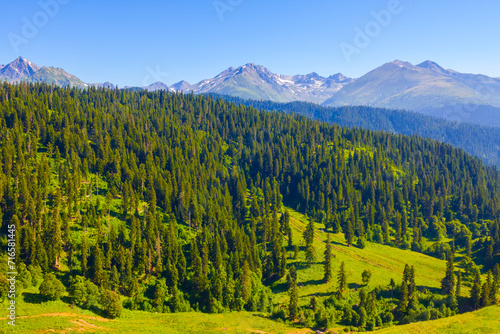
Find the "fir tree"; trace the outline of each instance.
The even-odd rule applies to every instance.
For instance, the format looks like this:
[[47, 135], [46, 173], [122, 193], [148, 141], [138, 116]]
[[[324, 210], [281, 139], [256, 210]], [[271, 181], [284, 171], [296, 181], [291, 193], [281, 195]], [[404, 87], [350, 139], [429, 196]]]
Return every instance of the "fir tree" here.
[[326, 282], [330, 281], [332, 277], [332, 249], [330, 235], [328, 234], [325, 248], [324, 257], [324, 276], [323, 280]]
[[405, 314], [406, 313], [409, 301], [408, 298], [408, 286], [405, 280], [403, 280], [402, 283], [400, 290], [400, 296], [398, 305], [395, 310], [395, 312], [399, 313], [401, 316]]
[[342, 261], [337, 277], [338, 288], [337, 292], [340, 298], [343, 294], [347, 289], [347, 277], [345, 269], [345, 265], [344, 261]]
[[446, 266], [446, 271], [445, 276], [441, 281], [441, 288], [444, 294], [449, 295], [453, 294], [454, 293], [455, 285], [455, 276], [454, 271], [453, 256], [451, 252], [448, 255], [448, 260]]
[[477, 271], [475, 275], [473, 285], [470, 291], [470, 297], [471, 303], [475, 309], [479, 308], [481, 300], [481, 281], [479, 272]]
[[294, 320], [298, 317], [298, 298], [297, 283], [296, 279], [293, 279], [289, 292], [290, 300], [288, 310], [290, 319], [293, 321]]

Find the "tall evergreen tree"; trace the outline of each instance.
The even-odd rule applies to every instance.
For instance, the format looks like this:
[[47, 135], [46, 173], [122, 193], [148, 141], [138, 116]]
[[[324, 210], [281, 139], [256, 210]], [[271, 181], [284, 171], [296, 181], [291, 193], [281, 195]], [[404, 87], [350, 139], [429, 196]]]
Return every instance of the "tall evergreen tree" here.
[[290, 319], [293, 321], [294, 320], [298, 317], [298, 298], [297, 283], [296, 279], [293, 279], [289, 292], [290, 300], [288, 310]]
[[345, 269], [345, 265], [344, 261], [342, 261], [337, 277], [338, 288], [337, 292], [340, 298], [343, 294], [347, 289], [347, 275]]
[[481, 281], [479, 271], [477, 271], [475, 275], [473, 285], [470, 291], [470, 297], [471, 303], [475, 309], [479, 308], [481, 300]]
[[323, 278], [325, 282], [329, 282], [331, 280], [332, 276], [332, 249], [330, 235], [328, 234], [326, 243], [325, 247], [324, 258], [324, 276]]
[[441, 288], [444, 294], [449, 295], [453, 294], [455, 291], [455, 279], [454, 268], [453, 259], [453, 255], [450, 251], [450, 253], [448, 253], [448, 258], [446, 266], [446, 271], [445, 276], [441, 281]]

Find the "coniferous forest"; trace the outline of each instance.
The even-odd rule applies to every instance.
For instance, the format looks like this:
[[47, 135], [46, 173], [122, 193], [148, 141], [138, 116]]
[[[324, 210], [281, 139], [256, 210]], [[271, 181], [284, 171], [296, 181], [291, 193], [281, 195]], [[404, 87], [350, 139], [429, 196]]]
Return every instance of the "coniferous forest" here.
[[[54, 301], [67, 292], [73, 304], [112, 318], [119, 317], [123, 308], [155, 312], [178, 312], [195, 311], [215, 313], [245, 310], [263, 312], [278, 321], [298, 322], [307, 327], [327, 328], [333, 323], [372, 329], [388, 324], [428, 320], [497, 304], [500, 279], [500, 173], [464, 151], [432, 140], [327, 124], [298, 115], [261, 111], [214, 97], [164, 92], [132, 92], [115, 89], [89, 88], [85, 90], [42, 84], [0, 84], [0, 231], [3, 257], [0, 266], [7, 267], [7, 255], [13, 255], [23, 288], [38, 286], [40, 295]], [[441, 274], [440, 307], [421, 307], [414, 266], [406, 266], [400, 282], [387, 282], [391, 290], [390, 302], [380, 289], [362, 289], [346, 299], [350, 279], [345, 263], [332, 264], [336, 260], [329, 243], [321, 254], [314, 249], [315, 224], [321, 224], [328, 233], [343, 234], [348, 246], [363, 248], [368, 241], [427, 254], [447, 261], [447, 270]], [[298, 284], [295, 266], [288, 263], [292, 254], [304, 251], [307, 265], [315, 261], [324, 261], [324, 281], [339, 281], [336, 293], [312, 299], [308, 306], [298, 304]], [[299, 243], [293, 241], [288, 207], [308, 216], [309, 222]], [[274, 304], [271, 284], [286, 277], [289, 298], [285, 304]], [[15, 235], [16, 254], [7, 253], [8, 235]], [[1, 269], [1, 299], [5, 298], [8, 283]], [[454, 255], [463, 253], [460, 271], [455, 268]], [[363, 281], [370, 281], [371, 272], [363, 272]]]
[[[284, 103], [256, 100], [247, 100], [233, 96], [219, 95], [227, 101], [247, 105], [259, 109], [300, 114], [318, 120], [349, 127], [357, 127], [377, 131], [385, 131], [405, 135], [416, 135], [441, 141], [451, 144], [456, 147], [464, 149], [467, 153], [481, 158], [485, 164], [500, 166], [500, 156], [498, 152], [500, 145], [500, 130], [496, 127], [483, 126], [470, 123], [452, 121], [428, 116], [415, 112], [400, 110], [394, 110], [364, 106], [323, 107], [317, 104], [299, 101]], [[214, 97], [218, 97], [218, 94], [209, 94]]]

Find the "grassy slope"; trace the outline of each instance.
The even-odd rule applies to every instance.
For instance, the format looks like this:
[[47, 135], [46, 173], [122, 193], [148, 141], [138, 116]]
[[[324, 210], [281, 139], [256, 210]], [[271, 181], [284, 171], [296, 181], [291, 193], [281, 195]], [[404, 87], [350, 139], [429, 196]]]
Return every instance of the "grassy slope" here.
[[386, 328], [373, 333], [396, 333], [400, 334], [409, 333], [424, 333], [428, 334], [455, 333], [500, 333], [500, 306], [491, 306], [477, 311], [446, 318], [424, 322], [413, 323], [408, 325]]
[[[18, 303], [18, 319], [16, 332], [35, 333], [51, 330], [61, 333], [79, 332], [83, 330], [88, 332], [147, 333], [183, 333], [187, 332], [200, 333], [263, 333], [304, 333], [308, 330], [290, 327], [264, 318], [258, 314], [246, 312], [236, 312], [219, 315], [211, 315], [199, 313], [155, 314], [145, 312], [124, 310], [124, 314], [120, 319], [111, 321], [100, 317], [90, 311], [69, 308], [67, 304], [60, 301], [40, 304], [28, 303], [20, 299]], [[380, 285], [385, 288], [392, 277], [398, 284], [401, 280], [404, 264], [414, 265], [416, 269], [416, 282], [419, 287], [438, 288], [445, 271], [445, 261], [414, 252], [368, 242], [366, 248], [347, 247], [343, 234], [330, 234], [335, 255], [334, 272], [335, 277], [341, 261], [345, 261], [351, 290], [361, 285], [361, 272], [367, 268], [373, 273], [369, 288]], [[299, 252], [298, 260], [289, 259], [289, 264], [293, 263], [298, 270], [300, 304], [304, 305], [308, 303], [312, 295], [329, 296], [337, 289], [336, 278], [327, 283], [322, 282], [323, 272], [322, 258], [327, 233], [321, 231], [322, 226], [316, 223], [315, 236], [316, 262], [310, 268], [304, 264], [304, 251]], [[293, 229], [294, 244], [303, 245], [302, 233], [307, 223], [306, 217], [295, 211], [289, 209], [291, 216], [291, 225]], [[276, 304], [286, 306], [289, 300], [284, 278], [272, 285]], [[461, 327], [460, 322], [448, 318], [424, 324], [431, 330], [436, 323], [435, 331], [443, 332], [440, 328], [450, 325]], [[462, 319], [481, 319], [482, 314], [500, 314], [498, 307], [461, 315]], [[423, 323], [417, 323], [409, 326], [389, 328], [383, 330], [399, 332], [406, 327], [410, 333], [413, 328], [422, 328]], [[35, 287], [26, 292], [32, 295], [38, 292]], [[112, 212], [116, 204], [115, 199], [112, 203]], [[495, 325], [493, 320], [488, 326]], [[105, 181], [99, 184], [105, 187]], [[119, 223], [114, 216], [112, 220]], [[4, 332], [2, 324], [0, 333]]]
[[[345, 262], [348, 275], [349, 288], [353, 289], [362, 285], [361, 274], [366, 268], [372, 272], [372, 277], [369, 285], [369, 289], [379, 285], [383, 287], [387, 286], [392, 277], [398, 285], [401, 281], [405, 264], [414, 265], [416, 273], [416, 282], [419, 287], [440, 288], [440, 282], [445, 272], [446, 262], [423, 254], [368, 242], [365, 250], [354, 247], [347, 247], [343, 234], [330, 234], [333, 247], [333, 253], [337, 256], [334, 260], [334, 279], [328, 283], [323, 283], [323, 255], [327, 233], [319, 231], [325, 226], [316, 223], [314, 247], [316, 251], [317, 262], [308, 268], [304, 263], [305, 259], [304, 252], [300, 252], [297, 261], [289, 259], [289, 263], [294, 263], [298, 271], [298, 279], [301, 284], [299, 290], [300, 302], [303, 304], [307, 303], [312, 295], [317, 294], [321, 296], [329, 295], [337, 289], [336, 275], [342, 261]], [[307, 218], [296, 211], [290, 210], [293, 232], [294, 244], [303, 245], [302, 231], [306, 228]], [[282, 303], [288, 301], [288, 294], [285, 290], [284, 278], [273, 285], [273, 289], [277, 294], [275, 301]]]
[[[82, 310], [76, 307], [72, 308], [62, 301], [46, 302], [42, 304], [33, 304], [19, 300], [17, 306], [17, 314], [16, 327], [13, 328], [7, 324], [7, 320], [4, 315], [0, 315], [0, 333], [21, 333], [25, 334], [51, 332], [68, 334], [85, 332], [86, 333], [166, 333], [170, 334], [193, 333], [277, 333], [303, 333], [305, 330], [284, 325], [270, 320], [257, 313], [243, 312], [237, 312], [222, 314], [206, 314], [193, 312], [172, 314], [158, 314], [146, 312], [124, 310], [121, 318], [114, 320], [105, 319], [88, 310]], [[0, 305], [3, 310], [7, 305], [5, 301]]]

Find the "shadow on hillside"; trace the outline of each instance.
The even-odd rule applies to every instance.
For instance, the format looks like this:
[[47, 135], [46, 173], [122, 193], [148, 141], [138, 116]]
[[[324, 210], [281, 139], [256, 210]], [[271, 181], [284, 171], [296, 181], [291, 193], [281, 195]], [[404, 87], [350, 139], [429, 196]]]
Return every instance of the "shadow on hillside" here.
[[324, 280], [309, 280], [307, 281], [299, 282], [299, 286], [316, 285], [324, 284], [325, 283]]
[[363, 285], [362, 285], [355, 283], [348, 283], [348, 288], [353, 290], [355, 291], [360, 289], [365, 286]]
[[24, 292], [22, 294], [24, 302], [34, 304], [40, 304], [46, 302], [47, 300], [45, 297], [40, 294], [36, 293]]
[[279, 293], [283, 292], [288, 291], [288, 288], [287, 283], [281, 283], [274, 285], [272, 288], [273, 293]]
[[302, 297], [328, 297], [333, 295], [337, 293], [333, 291], [329, 291], [331, 292], [320, 292], [308, 294], [309, 295], [305, 295]]
[[307, 262], [297, 262], [289, 264], [295, 266], [296, 271], [301, 270], [309, 269], [312, 265], [319, 264], [323, 264], [323, 262], [312, 262], [310, 266]]
[[[343, 243], [336, 241], [332, 240], [331, 243], [331, 244], [344, 247], [347, 247], [345, 243]], [[352, 245], [351, 247], [353, 247]]]

